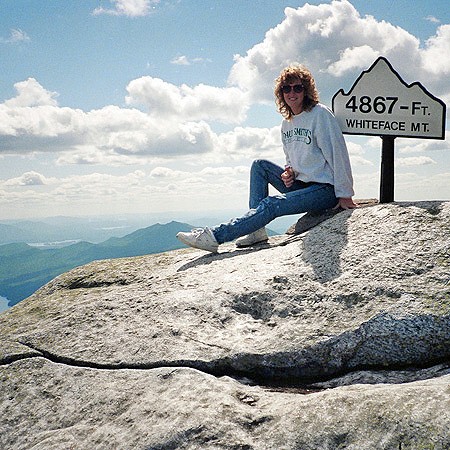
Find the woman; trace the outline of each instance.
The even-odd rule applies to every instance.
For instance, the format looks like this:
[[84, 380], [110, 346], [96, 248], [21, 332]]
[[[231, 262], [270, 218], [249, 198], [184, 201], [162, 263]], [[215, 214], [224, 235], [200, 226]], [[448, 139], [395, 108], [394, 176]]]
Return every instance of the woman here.
[[[276, 80], [275, 93], [277, 108], [284, 118], [281, 128], [281, 136], [286, 159], [285, 169], [265, 160], [255, 160], [251, 166], [249, 204], [250, 210], [243, 216], [212, 228], [205, 227], [177, 234], [177, 238], [189, 246], [216, 253], [220, 244], [239, 238], [236, 242], [237, 246], [244, 247], [269, 240], [264, 226], [274, 219], [281, 216], [340, 207], [347, 209], [358, 207], [351, 198], [354, 194], [350, 162], [344, 138], [336, 119], [331, 111], [319, 102], [319, 97], [314, 80], [309, 70], [302, 65], [294, 64], [284, 69]], [[281, 195], [269, 196], [269, 184], [279, 191]]]

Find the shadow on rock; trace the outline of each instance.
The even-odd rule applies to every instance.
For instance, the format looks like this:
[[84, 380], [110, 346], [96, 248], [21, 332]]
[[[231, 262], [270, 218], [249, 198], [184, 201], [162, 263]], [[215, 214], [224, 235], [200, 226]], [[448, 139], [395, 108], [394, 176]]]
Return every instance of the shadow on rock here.
[[243, 248], [237, 248], [234, 250], [229, 251], [225, 251], [218, 253], [208, 253], [196, 258], [181, 266], [177, 270], [177, 272], [181, 272], [195, 267], [204, 265], [208, 265], [216, 261], [220, 261], [250, 253], [273, 247], [273, 246], [267, 243], [263, 243], [253, 247]]
[[347, 221], [354, 210], [348, 210], [344, 211], [340, 210], [337, 214], [333, 214], [330, 218], [321, 224], [320, 227], [315, 228], [306, 233], [302, 240], [303, 246], [303, 259], [313, 270], [316, 280], [322, 283], [328, 282], [340, 276], [342, 272], [341, 267], [341, 255], [342, 251], [347, 245], [347, 229], [348, 231]]

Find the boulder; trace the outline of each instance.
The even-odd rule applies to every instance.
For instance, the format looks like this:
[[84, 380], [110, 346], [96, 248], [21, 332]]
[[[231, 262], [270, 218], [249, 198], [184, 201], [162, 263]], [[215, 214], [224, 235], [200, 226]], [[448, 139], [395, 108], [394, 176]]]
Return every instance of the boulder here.
[[450, 268], [450, 202], [419, 202], [376, 205], [355, 210], [339, 211], [306, 232], [269, 238], [269, 243], [243, 250], [227, 243], [216, 256], [192, 248], [141, 257], [97, 261], [63, 274], [0, 316], [0, 415], [0, 444], [2, 448], [283, 449], [450, 449]]

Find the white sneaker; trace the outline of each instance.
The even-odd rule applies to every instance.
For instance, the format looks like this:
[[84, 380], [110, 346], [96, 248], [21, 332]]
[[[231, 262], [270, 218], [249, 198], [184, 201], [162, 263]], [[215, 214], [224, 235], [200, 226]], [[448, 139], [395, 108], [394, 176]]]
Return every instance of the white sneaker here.
[[268, 240], [268, 236], [265, 228], [264, 227], [254, 232], [240, 238], [236, 240], [236, 246], [239, 247], [245, 247], [253, 245], [257, 243], [265, 242]]
[[189, 232], [179, 232], [176, 236], [180, 241], [189, 246], [211, 252], [217, 253], [219, 245], [212, 232], [208, 227], [203, 228], [199, 228], [192, 230]]

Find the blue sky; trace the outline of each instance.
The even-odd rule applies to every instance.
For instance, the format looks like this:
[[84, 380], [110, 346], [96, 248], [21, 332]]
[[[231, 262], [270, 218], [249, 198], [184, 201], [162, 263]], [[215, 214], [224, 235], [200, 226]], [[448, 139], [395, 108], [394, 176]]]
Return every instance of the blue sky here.
[[[280, 115], [276, 112], [272, 98], [273, 80], [287, 63], [297, 61], [306, 64], [314, 74], [324, 103], [331, 106], [331, 97], [341, 88], [348, 90], [358, 76], [380, 56], [386, 56], [406, 82], [421, 81], [429, 91], [450, 105], [450, 9], [447, 1], [358, 0], [350, 1], [212, 0], [64, 0], [3, 0], [0, 4], [0, 59], [2, 70], [0, 80], [0, 219], [57, 215], [78, 215], [226, 209], [243, 210], [247, 207], [248, 169], [253, 158], [261, 157], [284, 163], [279, 136]], [[396, 139], [396, 200], [450, 199], [450, 142], [446, 140]], [[378, 197], [381, 140], [377, 137], [346, 136], [354, 171], [356, 198]]]

